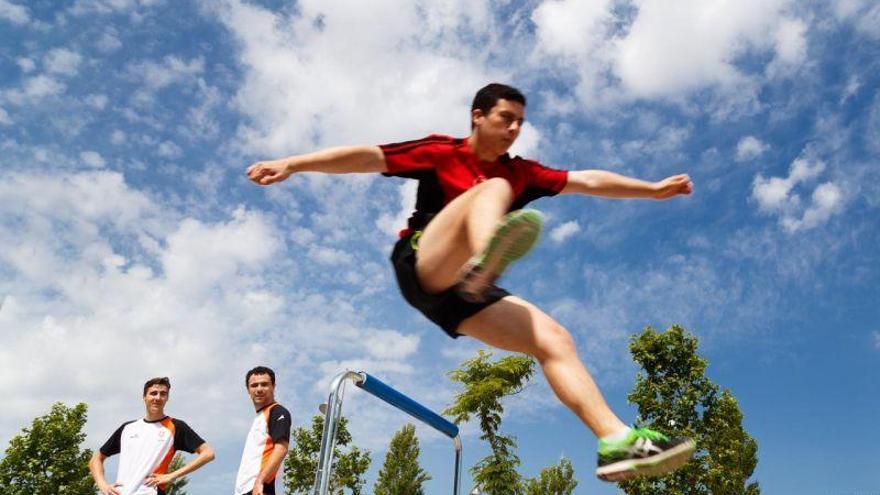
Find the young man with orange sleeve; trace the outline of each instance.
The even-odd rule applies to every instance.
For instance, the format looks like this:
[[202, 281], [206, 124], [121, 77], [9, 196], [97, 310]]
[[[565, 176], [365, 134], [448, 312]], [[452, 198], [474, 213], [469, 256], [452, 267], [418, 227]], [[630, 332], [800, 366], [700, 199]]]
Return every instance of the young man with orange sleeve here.
[[[144, 418], [127, 422], [120, 426], [93, 456], [89, 464], [91, 473], [102, 495], [164, 495], [169, 483], [196, 470], [214, 459], [214, 453], [208, 444], [184, 421], [167, 416], [164, 411], [170, 392], [170, 381], [166, 376], [148, 380], [143, 386], [143, 397], [146, 413]], [[195, 458], [178, 470], [168, 473], [168, 468], [177, 450], [199, 454]], [[105, 479], [104, 462], [107, 458], [120, 453], [116, 482], [112, 484]]]
[[275, 372], [269, 368], [262, 366], [257, 366], [246, 373], [246, 385], [249, 396], [256, 411], [256, 416], [253, 421], [246, 440], [242, 455], [240, 467], [236, 478], [234, 495], [274, 495], [277, 474], [288, 450], [291, 425], [291, 416], [288, 410], [275, 401]]

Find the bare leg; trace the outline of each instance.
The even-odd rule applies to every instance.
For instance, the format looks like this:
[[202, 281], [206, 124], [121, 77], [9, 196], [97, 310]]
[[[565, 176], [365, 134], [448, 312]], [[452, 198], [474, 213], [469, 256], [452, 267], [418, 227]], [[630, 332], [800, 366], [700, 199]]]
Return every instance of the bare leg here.
[[600, 438], [618, 432], [627, 427], [609, 408], [598, 388], [578, 356], [573, 340], [567, 330], [537, 307], [518, 297], [508, 296], [462, 322], [458, 329], [459, 333], [473, 337], [491, 346], [514, 352], [521, 352], [534, 357], [540, 364], [547, 380], [559, 399], [568, 407]]
[[506, 212], [513, 200], [513, 191], [506, 179], [492, 178], [474, 187], [459, 196], [444, 208], [428, 225], [419, 241], [416, 266], [419, 282], [424, 290], [430, 293], [437, 293], [447, 290], [457, 282], [459, 270], [473, 254], [481, 250], [487, 245], [499, 222]]
[[[568, 331], [535, 306], [519, 298], [508, 296], [462, 322], [457, 331], [494, 347], [515, 352], [523, 352], [536, 358], [556, 395], [599, 437], [615, 433], [626, 427], [611, 411], [577, 354], [574, 344]], [[431, 294], [447, 290], [457, 282], [459, 270], [473, 254], [483, 249], [488, 243], [498, 224], [513, 200], [513, 190], [505, 179], [493, 178], [470, 189], [448, 204], [429, 224], [420, 238], [416, 264], [417, 275], [422, 288]]]

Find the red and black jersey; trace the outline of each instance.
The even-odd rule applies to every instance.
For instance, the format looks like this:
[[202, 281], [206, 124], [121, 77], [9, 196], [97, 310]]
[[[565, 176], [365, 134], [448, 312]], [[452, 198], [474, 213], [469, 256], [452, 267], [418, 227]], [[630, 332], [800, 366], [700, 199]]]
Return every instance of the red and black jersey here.
[[408, 221], [407, 229], [401, 232], [401, 238], [414, 230], [422, 230], [433, 217], [446, 205], [465, 191], [485, 180], [498, 177], [508, 180], [514, 191], [514, 200], [510, 210], [518, 209], [536, 199], [557, 194], [566, 186], [569, 172], [546, 167], [535, 161], [524, 159], [518, 156], [511, 158], [507, 153], [494, 162], [481, 161], [471, 150], [466, 139], [439, 135], [431, 135], [425, 138], [406, 142], [380, 145], [388, 169], [383, 175], [410, 178], [419, 180], [415, 211]]

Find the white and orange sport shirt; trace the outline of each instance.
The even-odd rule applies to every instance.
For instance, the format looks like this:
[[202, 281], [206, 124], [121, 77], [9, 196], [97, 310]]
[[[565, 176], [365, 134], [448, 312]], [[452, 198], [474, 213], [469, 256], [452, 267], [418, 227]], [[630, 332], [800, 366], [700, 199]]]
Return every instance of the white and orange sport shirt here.
[[[291, 423], [291, 416], [288, 410], [276, 402], [259, 410], [252, 424], [246, 440], [235, 485], [235, 495], [244, 495], [252, 492], [257, 476], [265, 467], [276, 444], [280, 442], [289, 442]], [[263, 485], [264, 495], [275, 495], [275, 484], [277, 471], [266, 478]]]
[[121, 484], [118, 489], [122, 495], [165, 495], [166, 486], [151, 487], [145, 486], [145, 479], [152, 474], [167, 474], [168, 468], [176, 452], [180, 450], [194, 453], [205, 441], [183, 421], [167, 417], [152, 422], [142, 419], [126, 422], [116, 430], [100, 449], [101, 454], [109, 457], [120, 453], [116, 482]]

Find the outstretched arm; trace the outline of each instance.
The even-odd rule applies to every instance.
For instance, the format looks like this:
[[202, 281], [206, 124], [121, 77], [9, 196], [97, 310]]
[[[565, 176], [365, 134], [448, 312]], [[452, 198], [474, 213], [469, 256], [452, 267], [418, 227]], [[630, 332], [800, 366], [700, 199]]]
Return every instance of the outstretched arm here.
[[386, 172], [386, 165], [384, 155], [378, 146], [362, 145], [364, 146], [346, 146], [330, 148], [302, 155], [297, 155], [270, 161], [263, 161], [252, 164], [247, 170], [248, 178], [259, 185], [268, 185], [285, 180], [292, 174], [302, 172], [319, 172], [335, 174], [352, 173]]
[[561, 194], [586, 194], [614, 198], [638, 198], [665, 199], [682, 194], [691, 194], [694, 187], [687, 174], [675, 175], [656, 182], [645, 181], [602, 170], [583, 170], [569, 172], [568, 181]]

